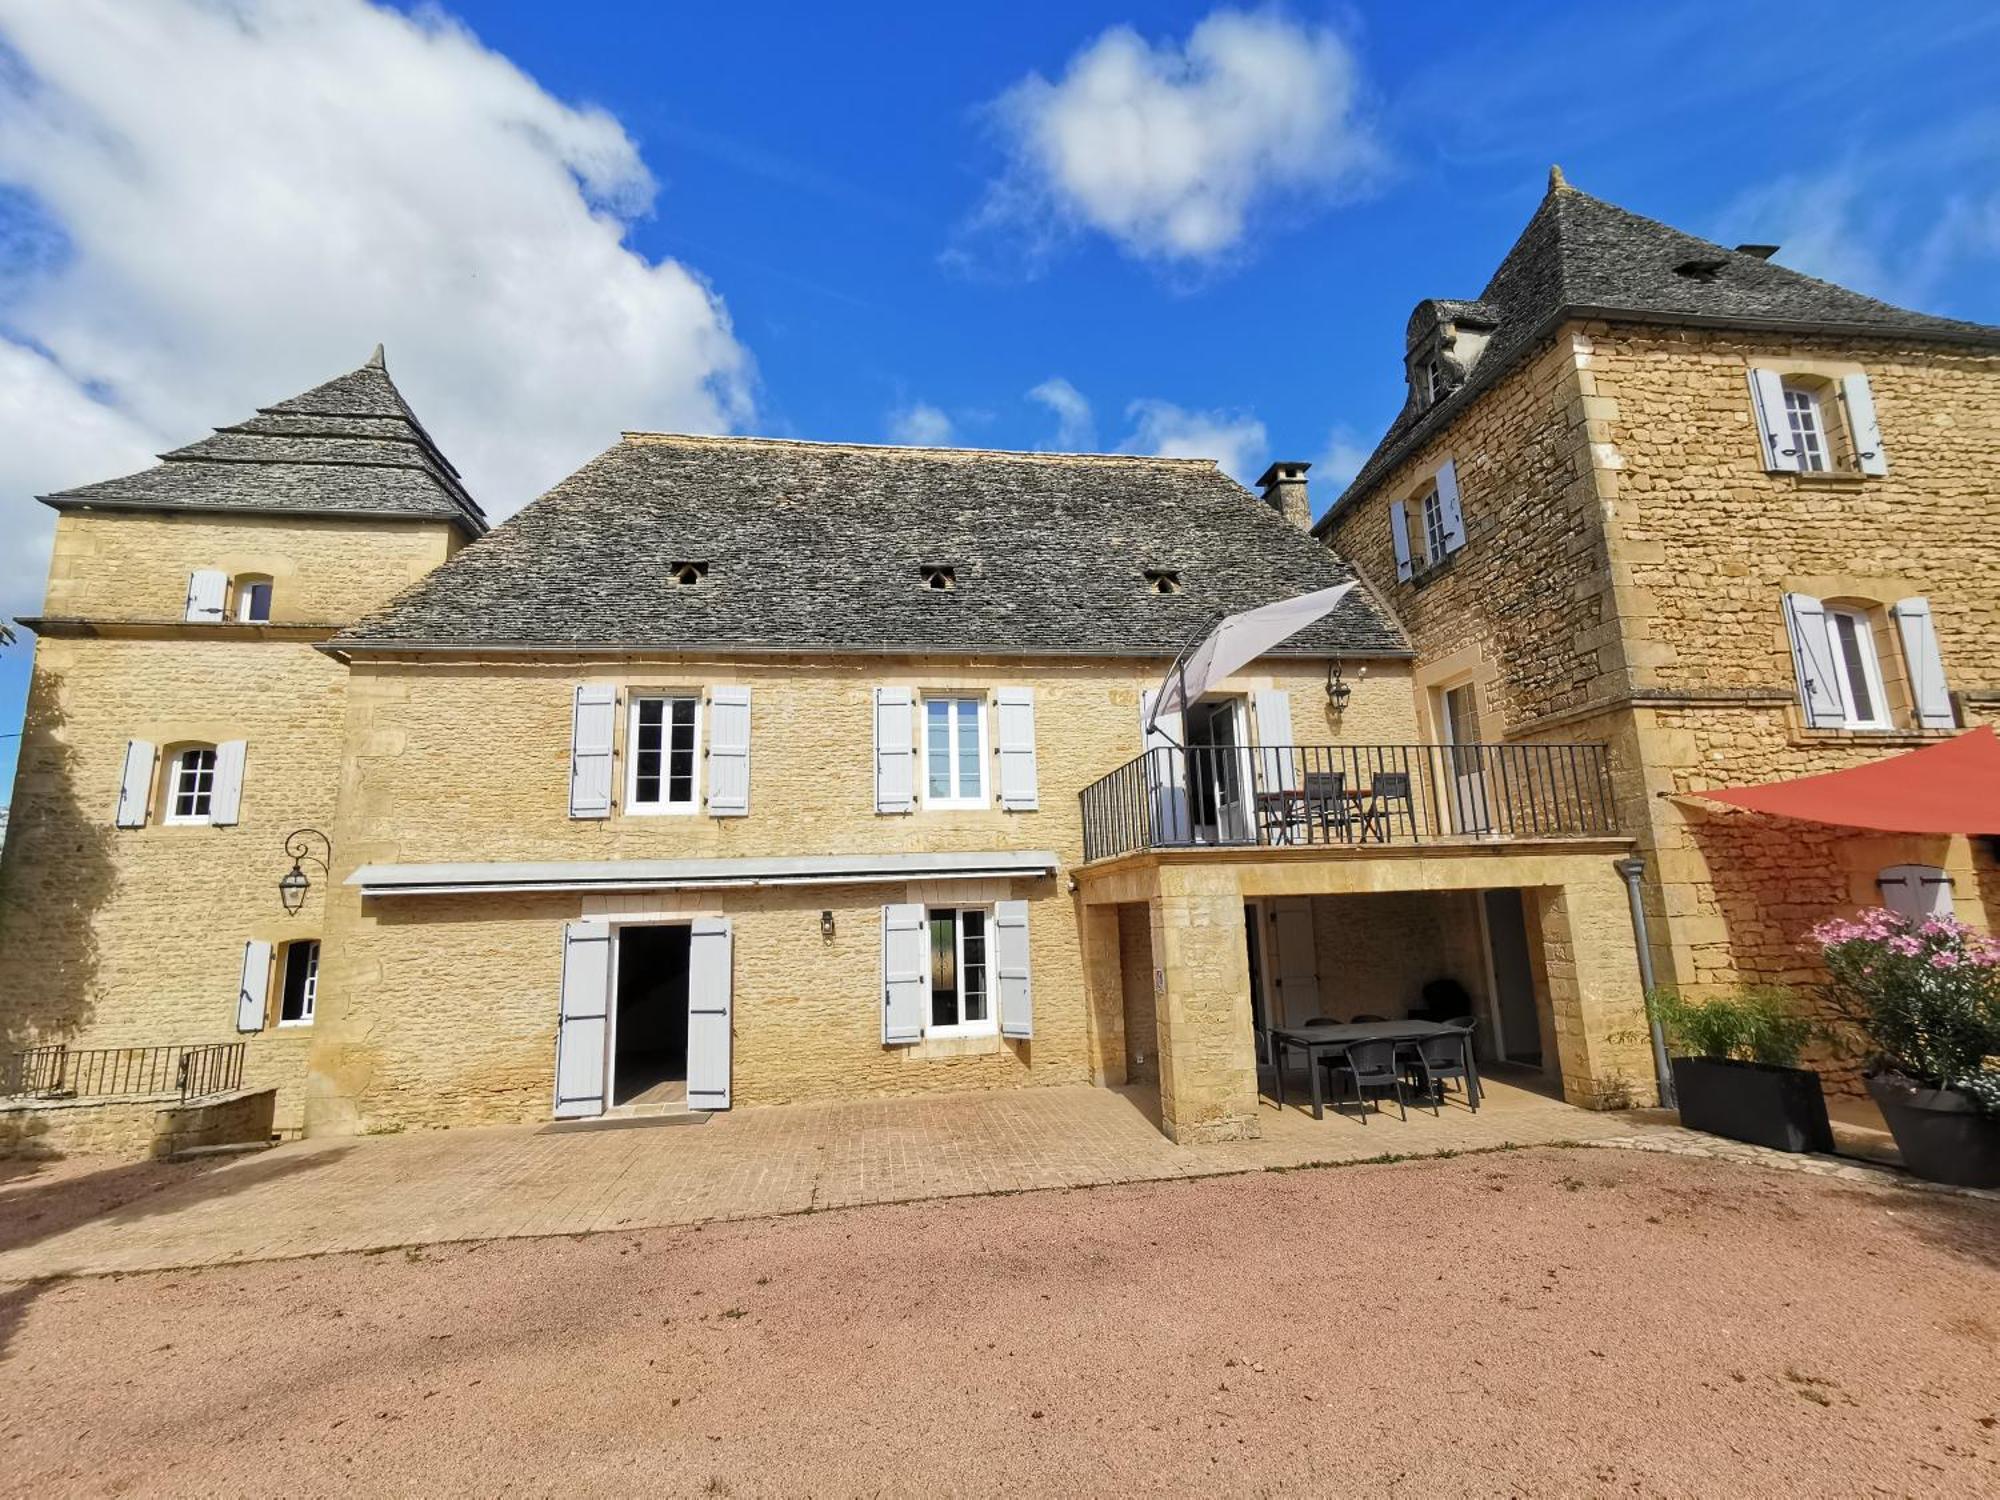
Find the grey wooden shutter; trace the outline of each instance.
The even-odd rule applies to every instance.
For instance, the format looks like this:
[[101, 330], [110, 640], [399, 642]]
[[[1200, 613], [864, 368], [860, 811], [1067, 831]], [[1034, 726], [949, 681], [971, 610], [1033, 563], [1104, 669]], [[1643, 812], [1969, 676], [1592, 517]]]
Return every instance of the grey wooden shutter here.
[[1151, 805], [1153, 843], [1187, 843], [1190, 832], [1187, 780], [1186, 753], [1177, 743], [1183, 735], [1183, 716], [1179, 713], [1162, 714], [1156, 724], [1152, 722], [1152, 711], [1158, 695], [1156, 689], [1142, 692], [1140, 707], [1145, 753], [1145, 780]]
[[601, 921], [577, 921], [565, 926], [555, 1073], [554, 1114], [560, 1118], [600, 1115], [605, 1108], [611, 949], [611, 928]]
[[687, 1036], [687, 1102], [690, 1109], [712, 1111], [730, 1108], [733, 952], [731, 923], [725, 918], [698, 918], [693, 922], [690, 937]]
[[994, 903], [992, 948], [997, 987], [1000, 1031], [1003, 1036], [1023, 1039], [1032, 1037], [1032, 1002], [1028, 929], [1028, 905], [1025, 901], [1009, 900]]
[[273, 946], [268, 942], [252, 940], [245, 943], [236, 1015], [236, 1029], [240, 1032], [256, 1032], [264, 1029], [273, 952]]
[[1872, 391], [1866, 374], [1852, 374], [1842, 378], [1842, 392], [1847, 411], [1850, 432], [1859, 465], [1865, 475], [1886, 475], [1888, 466], [1886, 454], [1872, 397]]
[[216, 747], [214, 775], [211, 788], [210, 823], [216, 826], [229, 826], [238, 823], [246, 756], [246, 741], [238, 740], [219, 743]]
[[1845, 708], [1840, 695], [1832, 646], [1821, 601], [1813, 596], [1789, 592], [1783, 596], [1783, 608], [1794, 661], [1801, 705], [1808, 727], [1839, 727], [1846, 723]]
[[874, 742], [876, 769], [876, 812], [881, 813], [909, 813], [915, 808], [914, 725], [914, 694], [907, 687], [884, 687], [875, 689]]
[[920, 903], [891, 904], [882, 908], [884, 998], [882, 1036], [884, 1045], [909, 1045], [921, 1040], [928, 992], [929, 944], [925, 907]]
[[708, 720], [707, 793], [709, 813], [717, 817], [745, 816], [749, 812], [750, 754], [750, 712], [751, 690], [746, 686], [719, 686], [711, 689]]
[[1914, 710], [1920, 727], [1949, 730], [1957, 726], [1928, 600], [1920, 597], [1899, 600], [1890, 611], [1900, 635]]
[[1293, 791], [1299, 786], [1289, 694], [1282, 690], [1262, 690], [1252, 694], [1256, 720], [1256, 768], [1260, 788], [1267, 791]]
[[1407, 581], [1414, 577], [1414, 567], [1409, 537], [1409, 527], [1406, 503], [1398, 499], [1390, 504], [1389, 515], [1398, 580]]
[[154, 773], [156, 748], [151, 742], [135, 739], [128, 741], [122, 768], [119, 795], [115, 812], [115, 826], [123, 828], [141, 827], [146, 825]]
[[226, 574], [219, 570], [197, 570], [191, 574], [186, 600], [185, 620], [190, 622], [219, 623], [224, 619], [228, 579]]
[[1275, 970], [1280, 1012], [1284, 1024], [1299, 1025], [1320, 1012], [1320, 995], [1317, 971], [1317, 949], [1311, 898], [1281, 898], [1272, 904], [1277, 953]]
[[616, 709], [616, 689], [606, 684], [583, 684], [576, 686], [574, 700], [569, 815], [573, 818], [607, 818], [611, 812]]
[[1799, 472], [1800, 458], [1794, 446], [1785, 402], [1782, 376], [1769, 369], [1750, 369], [1748, 379], [1765, 467], [1768, 472]]
[[1884, 908], [1905, 917], [1915, 919], [1953, 915], [1952, 877], [1941, 868], [1927, 865], [1907, 864], [1887, 867], [1878, 874], [1877, 883]]
[[1029, 688], [1000, 688], [994, 694], [997, 751], [999, 764], [999, 802], [1003, 809], [1015, 811], [1035, 810], [1039, 807], [1034, 692]]
[[1437, 473], [1436, 480], [1444, 533], [1443, 547], [1447, 556], [1465, 545], [1466, 537], [1454, 460], [1447, 459]]

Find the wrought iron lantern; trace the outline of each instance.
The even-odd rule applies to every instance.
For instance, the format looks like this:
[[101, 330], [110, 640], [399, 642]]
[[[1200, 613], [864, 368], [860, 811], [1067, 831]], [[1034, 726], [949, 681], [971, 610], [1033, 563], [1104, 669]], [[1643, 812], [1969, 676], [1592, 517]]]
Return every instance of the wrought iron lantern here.
[[820, 929], [823, 942], [830, 944], [834, 941], [836, 931], [834, 914], [831, 909], [823, 909], [820, 915]]
[[1331, 710], [1335, 716], [1342, 715], [1352, 696], [1352, 689], [1343, 679], [1342, 664], [1336, 657], [1330, 663], [1326, 685], [1326, 691]]
[[[311, 883], [304, 867], [308, 862], [319, 867], [323, 877], [328, 874], [331, 851], [330, 840], [316, 829], [302, 827], [285, 838], [284, 850], [292, 859], [291, 869], [277, 882], [281, 903], [288, 915], [297, 915], [303, 908]], [[313, 852], [316, 846], [321, 852]]]

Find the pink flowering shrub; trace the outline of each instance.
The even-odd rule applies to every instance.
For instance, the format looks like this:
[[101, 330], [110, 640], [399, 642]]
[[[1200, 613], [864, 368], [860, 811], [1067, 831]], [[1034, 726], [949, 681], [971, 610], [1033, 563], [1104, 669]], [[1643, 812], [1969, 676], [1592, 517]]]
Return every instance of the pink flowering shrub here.
[[2000, 1113], [2000, 943], [1945, 915], [1914, 919], [1873, 907], [1852, 917], [1822, 921], [1809, 934], [1832, 976], [1825, 997], [1846, 1031], [1863, 1041], [1874, 1057], [1874, 1071], [1901, 1073], [1920, 1086], [1961, 1091], [1987, 1112]]

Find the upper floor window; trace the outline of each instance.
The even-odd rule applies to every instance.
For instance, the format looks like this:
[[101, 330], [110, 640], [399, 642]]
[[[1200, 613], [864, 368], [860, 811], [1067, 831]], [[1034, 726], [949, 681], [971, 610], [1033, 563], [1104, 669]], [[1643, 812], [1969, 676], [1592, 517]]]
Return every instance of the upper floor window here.
[[1808, 728], [1882, 731], [1904, 726], [1922, 729], [1954, 729], [1957, 716], [1947, 684], [1929, 601], [1918, 596], [1887, 606], [1861, 599], [1824, 600], [1802, 593], [1787, 593], [1782, 600], [1804, 718]]
[[1437, 488], [1434, 483], [1425, 493], [1421, 502], [1426, 561], [1431, 564], [1441, 561], [1447, 555], [1446, 528], [1443, 503]]
[[1407, 581], [1437, 566], [1466, 544], [1466, 534], [1454, 461], [1447, 459], [1430, 479], [1421, 494], [1415, 499], [1417, 531], [1413, 538], [1409, 502], [1401, 500], [1392, 501], [1390, 508], [1391, 537], [1398, 578]]
[[923, 701], [923, 782], [927, 807], [984, 807], [987, 801], [985, 703], [981, 697], [926, 696]]
[[1828, 467], [1827, 445], [1823, 418], [1819, 399], [1813, 390], [1797, 382], [1785, 382], [1783, 389], [1789, 432], [1797, 467], [1800, 472], [1825, 472]]
[[234, 582], [235, 616], [240, 623], [264, 623], [270, 621], [273, 586], [273, 580], [266, 575], [242, 575]]
[[1838, 692], [1848, 728], [1890, 728], [1874, 627], [1868, 613], [1859, 608], [1830, 606], [1825, 611]]
[[1758, 368], [1749, 371], [1749, 381], [1765, 470], [1776, 473], [1881, 475], [1887, 473], [1887, 461], [1868, 377], [1859, 373], [1836, 376]]
[[633, 696], [628, 713], [628, 767], [627, 810], [634, 813], [692, 813], [697, 809], [699, 700], [696, 696]]
[[188, 746], [174, 754], [169, 765], [165, 823], [174, 824], [204, 824], [212, 821], [217, 761], [217, 752], [214, 746]]

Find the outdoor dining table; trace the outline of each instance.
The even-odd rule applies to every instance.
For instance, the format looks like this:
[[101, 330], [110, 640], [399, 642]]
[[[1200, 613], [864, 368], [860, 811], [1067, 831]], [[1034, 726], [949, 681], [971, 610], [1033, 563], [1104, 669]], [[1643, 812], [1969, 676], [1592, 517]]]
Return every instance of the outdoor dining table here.
[[1324, 1119], [1319, 1061], [1323, 1055], [1340, 1052], [1357, 1043], [1373, 1041], [1416, 1041], [1440, 1035], [1460, 1038], [1466, 1075], [1468, 1101], [1476, 1108], [1481, 1096], [1469, 1029], [1415, 1018], [1394, 1021], [1345, 1023], [1328, 1026], [1290, 1026], [1268, 1028], [1274, 1069], [1274, 1094], [1278, 1109], [1284, 1109], [1284, 1056], [1288, 1047], [1305, 1051], [1311, 1087], [1313, 1118]]

